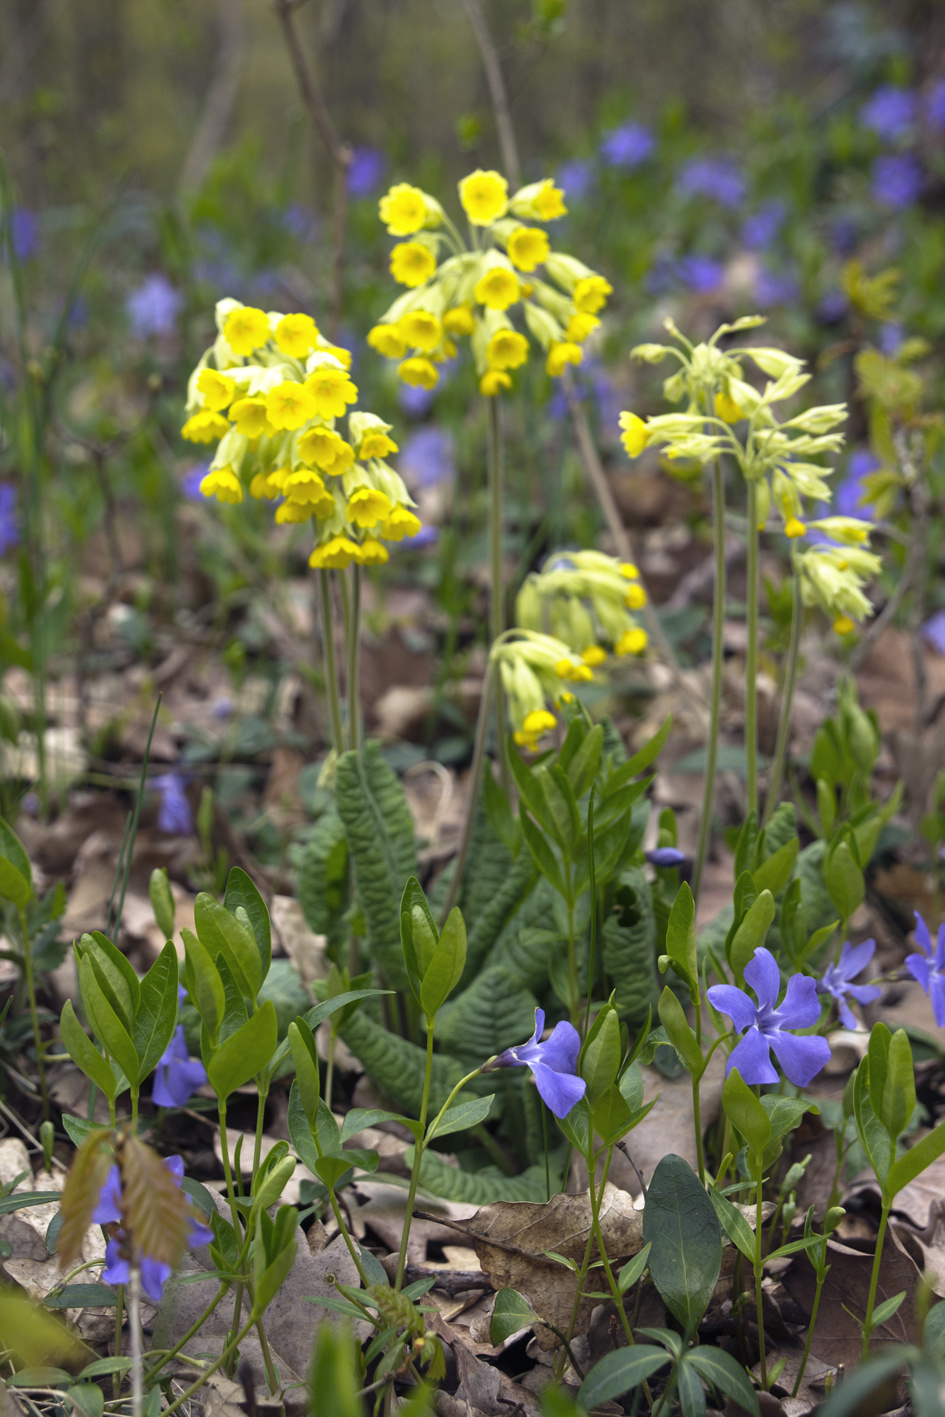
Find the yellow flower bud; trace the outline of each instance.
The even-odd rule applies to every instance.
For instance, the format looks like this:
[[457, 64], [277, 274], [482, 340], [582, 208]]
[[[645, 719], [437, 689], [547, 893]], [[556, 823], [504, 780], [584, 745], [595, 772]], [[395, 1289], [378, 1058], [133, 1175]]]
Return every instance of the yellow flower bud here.
[[833, 623], [833, 628], [836, 633], [841, 636], [845, 636], [851, 633], [855, 628], [854, 622], [847, 616], [841, 615], [836, 617]]
[[621, 656], [633, 654], [641, 654], [646, 647], [648, 638], [644, 630], [637, 628], [626, 631], [621, 635], [615, 646], [615, 653]]
[[512, 388], [512, 380], [510, 375], [498, 369], [487, 369], [480, 379], [480, 392], [487, 397], [495, 397], [504, 390]]
[[786, 522], [784, 526], [784, 535], [791, 539], [796, 539], [806, 534], [807, 527], [797, 517], [791, 516]]
[[606, 661], [606, 652], [602, 647], [595, 645], [590, 645], [581, 652], [581, 657], [584, 663], [592, 667], [598, 666]]
[[398, 374], [405, 383], [415, 386], [421, 386], [429, 390], [435, 386], [438, 380], [438, 374], [434, 365], [428, 358], [417, 356], [408, 358], [400, 363], [398, 367]]
[[714, 405], [717, 416], [727, 423], [734, 424], [745, 418], [745, 414], [736, 402], [726, 392], [720, 392], [715, 395]]
[[649, 432], [643, 419], [631, 412], [621, 412], [619, 419], [619, 424], [622, 430], [621, 441], [628, 455], [632, 458], [636, 458], [647, 445], [649, 438]]
[[583, 359], [583, 351], [579, 345], [571, 341], [553, 341], [549, 348], [546, 363], [546, 368], [549, 375], [556, 378], [562, 374], [567, 364], [579, 365]]

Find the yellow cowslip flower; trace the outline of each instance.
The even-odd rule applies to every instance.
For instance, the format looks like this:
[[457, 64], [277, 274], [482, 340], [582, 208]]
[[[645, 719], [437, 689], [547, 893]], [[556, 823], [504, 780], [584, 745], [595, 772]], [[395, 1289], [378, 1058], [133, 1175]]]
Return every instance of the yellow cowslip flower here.
[[642, 586], [637, 584], [629, 586], [625, 599], [625, 603], [628, 608], [632, 610], [639, 609], [647, 603], [647, 596], [645, 591]]
[[213, 497], [222, 502], [232, 504], [242, 503], [243, 497], [243, 488], [232, 467], [212, 468], [204, 477], [199, 485], [200, 493], [206, 497]]
[[300, 468], [288, 473], [283, 483], [283, 490], [289, 503], [307, 507], [306, 516], [314, 514], [324, 518], [332, 515], [335, 509], [334, 499], [327, 489], [319, 474], [307, 468]]
[[340, 475], [355, 461], [354, 449], [335, 432], [329, 428], [316, 426], [306, 431], [298, 441], [298, 455], [307, 463], [316, 465], [327, 475]]
[[281, 351], [293, 358], [300, 359], [306, 358], [316, 346], [319, 336], [319, 332], [313, 318], [303, 313], [285, 315], [276, 328], [275, 337], [276, 343]]
[[357, 543], [342, 534], [337, 534], [315, 548], [309, 559], [309, 566], [319, 569], [342, 569], [358, 558], [360, 548]]
[[429, 390], [435, 386], [438, 380], [438, 373], [433, 363], [427, 357], [415, 356], [402, 361], [398, 367], [398, 374], [405, 383], [415, 386], [421, 386]]
[[468, 336], [474, 332], [475, 324], [472, 308], [469, 304], [463, 304], [445, 312], [442, 317], [443, 328], [449, 335]]
[[507, 251], [510, 259], [517, 269], [530, 273], [546, 259], [550, 249], [550, 245], [547, 234], [539, 228], [520, 227], [510, 235], [507, 245]]
[[512, 380], [510, 375], [498, 369], [487, 369], [480, 379], [480, 392], [487, 397], [495, 397], [504, 390], [512, 388]]
[[390, 271], [397, 282], [414, 289], [425, 283], [436, 272], [436, 259], [428, 247], [420, 242], [399, 242], [392, 248], [390, 259]]
[[546, 709], [531, 710], [526, 716], [523, 722], [522, 728], [525, 733], [537, 737], [555, 728], [557, 719]]
[[556, 377], [562, 374], [567, 364], [579, 365], [583, 358], [583, 351], [579, 345], [570, 341], [553, 341], [549, 348], [546, 363], [546, 368], [549, 375]]
[[719, 391], [715, 396], [714, 405], [717, 416], [727, 423], [732, 424], [739, 422], [746, 417], [745, 413], [728, 393]]
[[622, 656], [633, 654], [637, 655], [643, 652], [647, 645], [648, 639], [646, 632], [638, 627], [624, 632], [617, 641], [614, 648], [617, 655]]
[[274, 430], [268, 418], [266, 401], [259, 397], [247, 397], [237, 401], [231, 406], [230, 415], [234, 421], [238, 432], [251, 439], [271, 434]]
[[[325, 512], [323, 502], [310, 503], [287, 498], [276, 510], [274, 517], [275, 523], [279, 525], [288, 524], [300, 524], [308, 520], [313, 516], [320, 515], [324, 518], [332, 514], [335, 508], [334, 499], [330, 499], [330, 507]], [[319, 513], [319, 507], [324, 509]]]
[[345, 370], [350, 371], [353, 360], [351, 352], [346, 348], [334, 344], [320, 337], [317, 346], [318, 352], [332, 355], [342, 366]]
[[560, 678], [574, 682], [589, 682], [593, 680], [593, 673], [591, 667], [585, 663], [577, 664], [568, 659], [562, 659], [555, 664], [555, 673]]
[[619, 425], [622, 430], [621, 441], [629, 457], [636, 458], [648, 444], [650, 434], [646, 424], [643, 419], [631, 412], [622, 412], [619, 417]]
[[384, 458], [390, 453], [396, 453], [399, 449], [398, 445], [384, 432], [378, 429], [374, 429], [366, 432], [359, 445], [357, 451], [358, 459], [367, 460], [374, 458]]
[[419, 518], [405, 507], [401, 506], [395, 506], [390, 514], [382, 523], [380, 529], [380, 534], [385, 540], [400, 541], [406, 536], [413, 537], [420, 531], [422, 524]]
[[487, 360], [491, 370], [505, 370], [518, 368], [527, 361], [529, 349], [528, 341], [524, 335], [512, 329], [499, 329], [492, 335], [487, 347]]
[[232, 401], [236, 392], [236, 381], [206, 367], [198, 377], [196, 386], [204, 398], [204, 408], [213, 411], [223, 411]]
[[366, 536], [359, 547], [355, 559], [358, 564], [365, 565], [383, 564], [389, 561], [389, 554], [386, 548], [375, 537]]
[[384, 357], [401, 359], [407, 350], [407, 343], [396, 325], [387, 323], [380, 323], [371, 329], [367, 337], [367, 343]]
[[389, 498], [382, 492], [369, 487], [360, 487], [352, 494], [347, 503], [346, 513], [349, 520], [355, 525], [362, 528], [370, 528], [387, 519], [393, 511], [393, 506]]
[[310, 393], [314, 401], [314, 413], [323, 418], [334, 418], [343, 416], [345, 412], [345, 405], [357, 402], [358, 391], [345, 370], [331, 365], [323, 365], [314, 370], [306, 379], [303, 387]]
[[503, 215], [508, 207], [508, 182], [497, 171], [477, 169], [458, 183], [461, 203], [470, 222], [474, 225], [487, 226]]
[[539, 190], [531, 202], [539, 218], [544, 221], [554, 220], [567, 215], [567, 209], [564, 202], [564, 190], [556, 187], [551, 179], [545, 179], [540, 185]]
[[292, 431], [298, 429], [318, 412], [314, 395], [307, 386], [288, 379], [276, 387], [266, 396], [265, 405], [268, 419], [274, 429]]
[[597, 645], [589, 645], [581, 653], [581, 657], [584, 663], [588, 665], [592, 668], [598, 666], [606, 661], [606, 651], [601, 647]]
[[575, 307], [578, 312], [586, 314], [596, 314], [604, 305], [613, 288], [605, 278], [599, 275], [592, 275], [580, 279], [575, 286], [572, 295]]
[[430, 356], [433, 361], [437, 363], [448, 361], [456, 357], [458, 352], [456, 344], [450, 339], [445, 337], [436, 349], [431, 352]]
[[494, 264], [481, 276], [474, 289], [475, 299], [487, 308], [504, 311], [520, 299], [520, 285], [513, 271], [504, 265]]
[[639, 570], [634, 563], [626, 562], [620, 564], [619, 570], [624, 578], [634, 580], [639, 579]]
[[406, 313], [398, 323], [397, 328], [408, 346], [429, 353], [435, 349], [443, 337], [443, 328], [437, 316], [428, 311], [420, 309]]
[[198, 443], [211, 443], [216, 441], [224, 435], [229, 429], [229, 424], [226, 418], [220, 413], [204, 409], [195, 414], [186, 421], [181, 430], [182, 435], [185, 439]]
[[855, 628], [854, 622], [848, 617], [844, 615], [838, 615], [833, 622], [833, 628], [836, 633], [841, 636], [845, 636], [851, 633]]
[[580, 312], [576, 312], [570, 317], [567, 327], [566, 334], [568, 340], [580, 344], [600, 325], [600, 320], [592, 314]]
[[791, 516], [785, 523], [784, 528], [784, 535], [791, 539], [796, 539], [806, 534], [807, 526], [795, 516]]
[[409, 184], [396, 184], [380, 199], [379, 206], [380, 219], [387, 225], [389, 233], [398, 236], [411, 235], [422, 227], [427, 216], [427, 206], [423, 191]]
[[234, 353], [243, 356], [248, 356], [267, 342], [270, 332], [268, 317], [264, 312], [256, 308], [244, 306], [230, 312], [225, 321], [223, 332], [224, 338]]
[[264, 499], [273, 500], [279, 496], [281, 491], [281, 478], [273, 481], [273, 473], [257, 472], [251, 480], [249, 489], [251, 496], [258, 500]]

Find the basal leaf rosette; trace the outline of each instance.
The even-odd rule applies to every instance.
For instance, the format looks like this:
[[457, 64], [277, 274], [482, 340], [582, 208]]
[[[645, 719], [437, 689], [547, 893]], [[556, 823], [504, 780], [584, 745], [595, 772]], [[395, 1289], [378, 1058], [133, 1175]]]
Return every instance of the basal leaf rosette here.
[[516, 601], [517, 623], [528, 630], [548, 631], [568, 646], [590, 668], [603, 664], [611, 651], [619, 657], [642, 654], [647, 645], [647, 636], [632, 613], [646, 604], [646, 594], [640, 582], [637, 566], [594, 550], [556, 552], [548, 558], [539, 572], [531, 573], [524, 582]]
[[[404, 483], [385, 458], [399, 449], [390, 435], [391, 425], [370, 413], [353, 409], [359, 391], [349, 376], [350, 352], [323, 339], [310, 315], [261, 311], [227, 298], [216, 305], [217, 339], [201, 358], [188, 383], [187, 420], [181, 432], [191, 441], [217, 444], [207, 474], [199, 485], [202, 494], [234, 505], [242, 502], [247, 491], [252, 498], [276, 501], [276, 524], [313, 522], [316, 546], [309, 563], [322, 569], [383, 563], [389, 558], [385, 543], [416, 535], [422, 527]], [[340, 429], [343, 418], [347, 420], [346, 437]]]
[[568, 683], [590, 682], [594, 677], [592, 667], [563, 640], [549, 634], [517, 627], [506, 632], [495, 640], [490, 652], [490, 666], [497, 669], [504, 694], [509, 721], [515, 743], [534, 752], [538, 750], [539, 740], [556, 726], [557, 718], [547, 705], [557, 706], [574, 698], [567, 688]]
[[568, 365], [582, 362], [584, 341], [600, 323], [599, 314], [612, 290], [606, 279], [572, 256], [552, 250], [544, 224], [566, 214], [563, 192], [550, 178], [524, 186], [509, 197], [507, 180], [498, 173], [479, 169], [459, 182], [459, 197], [469, 226], [466, 240], [437, 201], [417, 188], [397, 183], [380, 201], [380, 215], [391, 234], [401, 237], [391, 251], [390, 268], [394, 279], [407, 288], [369, 333], [368, 343], [385, 357], [398, 361], [398, 374], [407, 383], [432, 388], [438, 380], [438, 365], [457, 354], [456, 339], [469, 337], [482, 393], [493, 397], [512, 387], [514, 371], [527, 363], [534, 342], [544, 354], [547, 372], [557, 378]]

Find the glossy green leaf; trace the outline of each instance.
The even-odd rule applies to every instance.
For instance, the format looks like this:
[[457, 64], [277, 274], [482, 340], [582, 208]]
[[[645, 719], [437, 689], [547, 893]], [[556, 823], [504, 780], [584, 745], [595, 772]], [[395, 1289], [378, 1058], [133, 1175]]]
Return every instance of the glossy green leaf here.
[[465, 923], [459, 907], [453, 907], [435, 944], [432, 958], [423, 976], [420, 992], [420, 1003], [428, 1019], [432, 1019], [449, 997], [462, 976], [466, 960], [467, 940]]
[[85, 953], [79, 961], [78, 970], [80, 990], [83, 1006], [97, 1036], [110, 1055], [115, 1059], [129, 1081], [134, 1084], [138, 1081], [139, 1064], [132, 1037], [104, 994], [89, 956]]
[[490, 1112], [496, 1094], [490, 1094], [482, 1098], [472, 1099], [460, 1103], [448, 1109], [434, 1131], [432, 1121], [426, 1137], [425, 1146], [435, 1137], [440, 1137], [478, 1125], [486, 1120]]
[[774, 898], [770, 890], [764, 889], [757, 897], [736, 930], [727, 956], [738, 979], [743, 977], [745, 967], [751, 960], [757, 948], [764, 945], [770, 927], [774, 919], [776, 908]]
[[490, 1335], [493, 1346], [499, 1346], [514, 1334], [530, 1326], [537, 1321], [537, 1317], [527, 1300], [516, 1290], [509, 1288], [502, 1288], [496, 1294], [491, 1322]]
[[586, 1082], [586, 1099], [591, 1107], [615, 1084], [623, 1054], [619, 1016], [615, 1008], [608, 1004], [600, 1010], [582, 1048], [578, 1068], [579, 1074]]
[[673, 723], [672, 715], [669, 715], [654, 735], [652, 739], [612, 773], [604, 788], [604, 793], [607, 798], [649, 766], [657, 757], [667, 739]]
[[[892, 1036], [889, 1047], [885, 1082], [880, 1105], [879, 1118], [893, 1142], [904, 1132], [910, 1121], [915, 1107], [916, 1098], [913, 1057], [908, 1037], [904, 1029], [900, 1028]], [[876, 1100], [873, 1096], [871, 1078], [871, 1100], [876, 1111]]]
[[224, 1015], [226, 1003], [224, 986], [220, 973], [209, 952], [194, 933], [185, 927], [181, 931], [187, 960], [191, 975], [189, 990], [192, 1000], [211, 1040], [216, 1041]]
[[709, 1196], [723, 1230], [738, 1249], [748, 1260], [753, 1262], [755, 1242], [754, 1232], [746, 1219], [733, 1203], [710, 1182], [708, 1189]]
[[262, 980], [262, 961], [255, 935], [222, 905], [206, 892], [200, 892], [196, 898], [194, 909], [197, 936], [212, 958], [222, 954], [244, 999], [255, 1002]]
[[759, 1399], [751, 1381], [744, 1368], [726, 1351], [713, 1345], [702, 1345], [691, 1350], [686, 1356], [685, 1362], [690, 1365], [716, 1389], [733, 1400], [736, 1404], [755, 1417], [760, 1417]]
[[622, 1294], [626, 1293], [638, 1280], [646, 1268], [651, 1247], [651, 1243], [646, 1243], [636, 1256], [625, 1265], [621, 1270], [618, 1277], [618, 1291]]
[[714, 1209], [704, 1188], [685, 1160], [670, 1153], [661, 1159], [649, 1184], [643, 1218], [643, 1239], [650, 1243], [649, 1270], [655, 1286], [667, 1307], [688, 1334], [694, 1332], [711, 1299], [720, 1270], [722, 1251], [721, 1229]]
[[791, 877], [798, 855], [800, 844], [797, 837], [793, 837], [751, 872], [755, 887], [760, 894], [767, 889], [775, 898], [785, 889]]
[[624, 1347], [605, 1355], [595, 1366], [584, 1380], [578, 1393], [578, 1401], [585, 1412], [589, 1412], [601, 1403], [634, 1393], [655, 1373], [670, 1363], [671, 1358], [664, 1348], [636, 1343], [633, 1347]]
[[666, 934], [666, 953], [676, 972], [689, 986], [691, 991], [698, 986], [698, 974], [694, 900], [688, 883], [684, 882], [679, 888], [668, 919]]
[[86, 1077], [90, 1079], [109, 1100], [114, 1101], [117, 1090], [117, 1082], [109, 1062], [96, 1048], [79, 1023], [71, 1000], [67, 1000], [63, 1008], [60, 1019], [60, 1035], [67, 1052]]
[[238, 906], [245, 910], [249, 925], [255, 937], [261, 963], [261, 980], [265, 980], [270, 968], [272, 951], [270, 918], [268, 909], [258, 889], [247, 873], [241, 867], [235, 866], [230, 869], [227, 879], [223, 903], [226, 910], [235, 914]]
[[893, 1162], [889, 1169], [887, 1183], [890, 1194], [895, 1195], [919, 1175], [945, 1152], [945, 1122], [941, 1122], [912, 1146], [900, 1157]]
[[865, 883], [862, 871], [854, 860], [849, 844], [842, 838], [828, 853], [824, 865], [823, 877], [831, 902], [842, 919], [848, 919], [863, 901], [865, 893]]
[[306, 1118], [310, 1125], [315, 1125], [320, 1097], [320, 1085], [319, 1062], [313, 1034], [302, 1018], [298, 1018], [288, 1026], [288, 1039], [296, 1071], [296, 1082]]
[[30, 859], [20, 840], [4, 819], [0, 818], [0, 896], [9, 900], [19, 909], [25, 909], [32, 895], [32, 875]]
[[218, 1097], [223, 1099], [254, 1076], [264, 1071], [277, 1045], [277, 1021], [274, 1006], [267, 1000], [243, 1025], [217, 1048], [207, 1066], [208, 1079]]
[[83, 934], [79, 943], [81, 953], [88, 956], [104, 994], [127, 1030], [131, 1032], [133, 1020], [140, 1002], [140, 982], [133, 967], [123, 954], [102, 932], [96, 931], [91, 934]]
[[705, 1069], [705, 1062], [693, 1031], [686, 1018], [685, 1013], [678, 999], [669, 986], [665, 986], [660, 997], [658, 1009], [659, 1017], [668, 1038], [688, 1070], [698, 1082]]
[[[603, 726], [598, 723], [585, 733], [583, 740], [572, 757], [565, 764], [563, 751], [560, 764], [566, 772], [570, 784], [576, 798], [580, 799], [590, 788], [598, 771], [602, 755], [604, 737]], [[576, 719], [569, 729], [568, 737], [580, 721]]]
[[566, 895], [565, 881], [561, 866], [545, 835], [530, 819], [523, 810], [520, 819], [526, 843], [541, 873], [562, 896]]
[[149, 895], [156, 922], [167, 941], [173, 937], [176, 919], [176, 907], [166, 868], [155, 867], [152, 871], [149, 883]]
[[756, 1155], [761, 1156], [771, 1139], [771, 1122], [760, 1100], [743, 1080], [737, 1068], [733, 1068], [726, 1077], [723, 1089], [723, 1108], [730, 1121]]
[[870, 1163], [881, 1185], [885, 1187], [890, 1173], [893, 1151], [889, 1136], [882, 1124], [876, 1116], [871, 1103], [868, 1061], [864, 1060], [858, 1067], [854, 1076], [853, 1101], [858, 1136]]
[[175, 946], [168, 941], [141, 983], [139, 1003], [133, 1026], [133, 1040], [140, 1065], [140, 1078], [147, 1077], [163, 1056], [174, 1035], [178, 1014], [178, 962]]

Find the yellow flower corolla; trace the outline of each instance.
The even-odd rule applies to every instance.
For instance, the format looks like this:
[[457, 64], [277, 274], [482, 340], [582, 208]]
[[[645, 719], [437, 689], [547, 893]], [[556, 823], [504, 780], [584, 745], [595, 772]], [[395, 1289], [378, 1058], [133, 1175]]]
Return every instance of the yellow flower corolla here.
[[308, 356], [316, 346], [319, 336], [319, 332], [314, 321], [309, 315], [302, 313], [285, 315], [276, 327], [275, 340], [280, 350], [292, 358], [303, 359]]
[[526, 715], [522, 726], [525, 733], [535, 736], [540, 736], [556, 727], [556, 719], [549, 711], [541, 709], [531, 711]]
[[298, 454], [306, 463], [315, 464], [325, 473], [331, 475], [339, 475], [354, 463], [354, 451], [350, 444], [331, 429], [316, 426], [306, 431], [298, 441]]
[[581, 653], [581, 657], [584, 663], [588, 665], [592, 668], [598, 666], [606, 661], [606, 651], [601, 647], [597, 645], [589, 645]]
[[628, 589], [625, 599], [625, 603], [628, 608], [632, 610], [638, 609], [645, 605], [647, 600], [647, 596], [645, 591], [641, 585], [631, 585]]
[[545, 179], [540, 185], [539, 189], [532, 201], [532, 205], [539, 218], [544, 221], [554, 220], [567, 215], [567, 209], [564, 202], [564, 190], [556, 187], [552, 179]]
[[842, 615], [838, 615], [833, 622], [833, 628], [836, 633], [841, 636], [845, 636], [849, 634], [854, 630], [855, 626], [854, 622], [849, 617]]
[[314, 399], [313, 413], [322, 418], [334, 418], [343, 416], [345, 412], [345, 405], [356, 402], [358, 394], [357, 388], [349, 378], [346, 371], [331, 365], [323, 365], [315, 370], [307, 377], [303, 386]]
[[390, 234], [398, 236], [407, 236], [419, 230], [426, 219], [428, 210], [423, 191], [409, 184], [401, 183], [395, 185], [380, 199], [379, 212], [381, 220], [385, 223]]
[[288, 473], [284, 480], [283, 490], [289, 502], [306, 508], [305, 516], [315, 515], [322, 519], [329, 517], [335, 512], [334, 498], [327, 489], [320, 475], [308, 468], [299, 468]]
[[442, 326], [437, 316], [426, 310], [414, 310], [404, 315], [398, 323], [397, 329], [409, 346], [429, 354], [440, 342], [443, 335]]
[[620, 564], [620, 573], [627, 579], [635, 580], [639, 578], [639, 570], [634, 563], [626, 562]]
[[390, 271], [396, 281], [411, 288], [415, 288], [425, 283], [436, 271], [436, 259], [428, 247], [420, 242], [399, 242], [392, 248], [390, 260]]
[[270, 434], [274, 431], [268, 418], [266, 401], [259, 397], [249, 397], [238, 400], [231, 406], [230, 415], [234, 421], [238, 432], [251, 439]]
[[389, 560], [389, 554], [386, 548], [375, 537], [366, 536], [358, 549], [356, 560], [358, 564], [363, 565], [386, 564]]
[[649, 432], [646, 423], [638, 416], [631, 412], [622, 412], [619, 417], [619, 425], [622, 430], [621, 441], [628, 455], [632, 458], [637, 457], [647, 445], [649, 438]]
[[270, 332], [268, 317], [263, 311], [252, 307], [241, 307], [230, 312], [225, 321], [223, 331], [224, 339], [236, 355], [248, 356], [267, 342]]
[[509, 238], [507, 245], [507, 251], [510, 259], [517, 269], [529, 273], [544, 261], [550, 251], [550, 246], [547, 234], [539, 228], [521, 227], [514, 231]]
[[[257, 472], [253, 477], [250, 483], [249, 489], [251, 496], [258, 500], [264, 499], [273, 500], [281, 494], [281, 479], [273, 480], [273, 473]], [[286, 472], [285, 468], [279, 472]]]
[[278, 385], [268, 394], [265, 401], [266, 412], [270, 423], [274, 429], [294, 431], [312, 418], [318, 410], [313, 392], [305, 385], [289, 380]]
[[620, 656], [631, 655], [637, 655], [643, 652], [647, 644], [647, 633], [638, 627], [624, 632], [615, 644], [615, 653]]
[[462, 206], [470, 222], [475, 225], [487, 226], [505, 213], [508, 205], [508, 185], [506, 179], [494, 170], [478, 169], [459, 182], [459, 193]]
[[357, 560], [360, 548], [354, 541], [342, 534], [338, 534], [316, 547], [309, 557], [309, 566], [319, 569], [342, 569], [348, 566], [352, 560]]
[[729, 394], [721, 391], [715, 394], [714, 405], [717, 416], [727, 423], [734, 424], [745, 418], [745, 414], [738, 404]]
[[786, 522], [784, 526], [784, 535], [791, 539], [796, 539], [804, 535], [807, 529], [805, 524], [792, 515]]
[[209, 368], [204, 368], [197, 379], [197, 388], [204, 396], [204, 408], [213, 411], [221, 411], [231, 403], [236, 393], [236, 385], [235, 381]]
[[575, 307], [578, 312], [588, 314], [596, 314], [604, 305], [613, 288], [605, 278], [599, 275], [592, 275], [580, 279], [575, 286], [572, 295]]
[[398, 365], [398, 374], [405, 383], [415, 386], [421, 386], [429, 390], [435, 386], [438, 380], [438, 373], [433, 363], [427, 357], [409, 357]]
[[318, 351], [322, 353], [329, 354], [336, 358], [345, 370], [350, 370], [353, 361], [351, 352], [347, 349], [329, 342], [320, 338], [317, 347]]
[[512, 380], [510, 375], [498, 369], [487, 369], [480, 379], [480, 392], [487, 397], [495, 397], [504, 390], [512, 388]]
[[588, 313], [576, 312], [569, 319], [566, 332], [568, 340], [580, 344], [600, 325], [600, 320], [594, 315]]
[[213, 497], [222, 502], [232, 504], [242, 503], [243, 497], [243, 488], [233, 469], [229, 467], [210, 469], [200, 482], [199, 489], [204, 497]]
[[443, 329], [450, 335], [469, 336], [475, 331], [475, 321], [471, 306], [467, 304], [463, 304], [445, 312], [442, 318]]
[[446, 361], [455, 358], [458, 352], [456, 344], [450, 339], [445, 337], [437, 349], [431, 352], [431, 358], [438, 363]]
[[575, 682], [588, 682], [593, 680], [593, 673], [591, 667], [586, 664], [574, 664], [571, 660], [563, 659], [556, 663], [555, 670], [558, 677]]
[[546, 363], [546, 368], [549, 375], [556, 377], [562, 374], [567, 364], [579, 365], [583, 358], [583, 352], [578, 344], [570, 341], [553, 341], [549, 348]]
[[182, 436], [187, 440], [199, 443], [212, 443], [224, 435], [229, 427], [228, 421], [222, 414], [209, 410], [201, 410], [186, 421], [181, 430]]
[[488, 269], [477, 282], [474, 292], [476, 301], [489, 308], [504, 311], [520, 299], [520, 285], [514, 273], [506, 267], [498, 264]]
[[319, 508], [323, 506], [322, 502], [312, 503], [287, 499], [276, 509], [274, 520], [276, 524], [300, 524], [308, 520], [314, 515], [319, 515], [324, 518], [332, 514], [334, 510], [334, 500], [330, 499], [330, 506], [327, 511], [319, 512]]
[[374, 458], [384, 458], [390, 453], [396, 453], [399, 449], [397, 444], [384, 432], [380, 430], [370, 430], [364, 435], [357, 449], [358, 459], [367, 460]]
[[401, 359], [407, 350], [407, 343], [396, 325], [388, 323], [380, 323], [371, 329], [367, 337], [367, 343], [384, 357]]
[[517, 331], [510, 329], [499, 329], [492, 335], [487, 347], [487, 358], [490, 368], [494, 370], [515, 369], [525, 363], [528, 357], [529, 347], [527, 338]]
[[413, 537], [420, 531], [422, 524], [419, 518], [405, 507], [396, 506], [381, 525], [380, 533], [386, 540], [401, 541], [405, 536]]
[[369, 487], [361, 487], [356, 490], [348, 500], [346, 511], [349, 521], [362, 528], [371, 528], [389, 517], [393, 510], [392, 501], [382, 492]]

